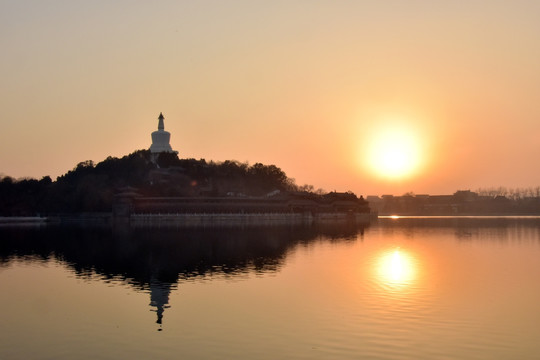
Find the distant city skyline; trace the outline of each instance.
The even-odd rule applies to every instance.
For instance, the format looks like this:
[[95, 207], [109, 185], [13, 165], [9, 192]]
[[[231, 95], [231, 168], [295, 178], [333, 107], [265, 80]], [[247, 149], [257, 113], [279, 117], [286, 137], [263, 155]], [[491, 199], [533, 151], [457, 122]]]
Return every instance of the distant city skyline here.
[[0, 175], [16, 177], [60, 176], [84, 160], [102, 161], [108, 156], [120, 157], [136, 150], [149, 148], [159, 112], [165, 116], [171, 145], [180, 157], [219, 161], [230, 160], [275, 164], [298, 182], [331, 191], [352, 191], [360, 195], [417, 193], [449, 194], [462, 190], [503, 186], [520, 188], [540, 186], [540, 168], [534, 163], [540, 151], [540, 21], [540, 2], [532, 1], [473, 0], [465, 2], [397, 1], [216, 1], [194, 2], [163, 1], [152, 3], [142, 1], [46, 2], [22, 0], [0, 2], [0, 75]]

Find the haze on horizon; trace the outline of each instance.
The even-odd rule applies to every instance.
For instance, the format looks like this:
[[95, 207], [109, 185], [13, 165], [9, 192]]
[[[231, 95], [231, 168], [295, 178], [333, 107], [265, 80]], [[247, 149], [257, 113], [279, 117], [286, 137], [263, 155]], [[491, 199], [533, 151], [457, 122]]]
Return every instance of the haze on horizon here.
[[221, 161], [230, 159], [277, 165], [300, 184], [308, 183], [326, 190], [353, 191], [358, 194], [451, 193], [457, 190], [492, 186], [525, 187], [540, 185], [540, 170], [535, 161], [540, 152], [540, 1], [473, 0], [452, 2], [412, 1], [163, 1], [152, 3], [141, 1], [0, 1], [0, 130], [0, 174], [16, 177], [59, 176], [85, 160], [102, 161], [108, 156], [121, 156], [150, 146], [150, 133], [157, 128], [157, 116], [163, 111], [166, 130], [171, 132], [171, 144], [181, 157]]

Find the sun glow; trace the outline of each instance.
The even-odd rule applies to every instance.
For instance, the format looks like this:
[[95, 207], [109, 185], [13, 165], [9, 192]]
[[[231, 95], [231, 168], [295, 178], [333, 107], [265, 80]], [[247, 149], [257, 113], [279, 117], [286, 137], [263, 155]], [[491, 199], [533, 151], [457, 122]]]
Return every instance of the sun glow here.
[[387, 285], [394, 286], [402, 286], [410, 284], [416, 278], [416, 268], [414, 259], [411, 255], [399, 249], [397, 249], [391, 252], [385, 252], [379, 259], [377, 269], [378, 277], [381, 282]]
[[374, 136], [372, 143], [368, 151], [368, 159], [371, 169], [378, 175], [382, 177], [393, 178], [400, 178], [407, 177], [414, 174], [419, 167], [421, 156], [418, 141], [410, 131], [405, 131], [401, 129], [389, 128]]
[[424, 166], [427, 159], [427, 155], [425, 149], [425, 138], [419, 130], [417, 122], [402, 120], [389, 120], [379, 119], [374, 120], [375, 124], [363, 134], [365, 135], [363, 146], [363, 162], [366, 170], [380, 178], [391, 180], [399, 180], [409, 178], [417, 175]]

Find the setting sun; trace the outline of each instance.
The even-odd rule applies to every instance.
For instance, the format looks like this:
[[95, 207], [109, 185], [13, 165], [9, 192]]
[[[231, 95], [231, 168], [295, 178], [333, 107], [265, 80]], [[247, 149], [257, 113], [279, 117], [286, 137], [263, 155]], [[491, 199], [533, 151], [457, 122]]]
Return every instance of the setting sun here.
[[422, 162], [422, 155], [418, 136], [411, 130], [404, 127], [389, 126], [380, 129], [373, 134], [367, 149], [365, 160], [370, 171], [380, 177], [390, 179], [400, 179], [409, 177], [415, 174], [419, 169]]

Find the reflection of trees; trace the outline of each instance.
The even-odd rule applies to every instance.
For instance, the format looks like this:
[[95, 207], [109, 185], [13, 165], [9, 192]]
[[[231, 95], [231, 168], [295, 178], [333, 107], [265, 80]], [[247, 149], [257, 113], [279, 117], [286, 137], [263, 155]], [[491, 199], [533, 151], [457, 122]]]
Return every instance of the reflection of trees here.
[[287, 254], [298, 245], [306, 245], [315, 241], [347, 241], [363, 233], [363, 229], [354, 224], [334, 225], [256, 227], [236, 228], [136, 228], [122, 227], [112, 229], [108, 227], [54, 227], [0, 228], [0, 263], [8, 264], [11, 260], [30, 258], [34, 261], [56, 259], [66, 263], [78, 276], [85, 277], [98, 275], [105, 281], [118, 280], [125, 281], [138, 289], [149, 291], [151, 296], [151, 305], [157, 313], [158, 323], [162, 322], [163, 312], [167, 306], [170, 290], [175, 287], [178, 280], [218, 273], [234, 275], [239, 273], [276, 271], [280, 269]]

